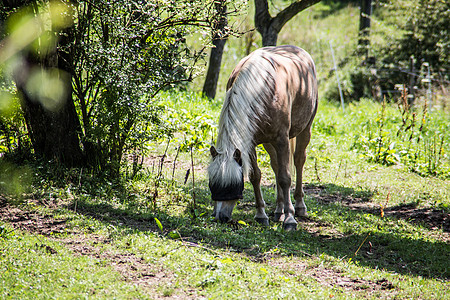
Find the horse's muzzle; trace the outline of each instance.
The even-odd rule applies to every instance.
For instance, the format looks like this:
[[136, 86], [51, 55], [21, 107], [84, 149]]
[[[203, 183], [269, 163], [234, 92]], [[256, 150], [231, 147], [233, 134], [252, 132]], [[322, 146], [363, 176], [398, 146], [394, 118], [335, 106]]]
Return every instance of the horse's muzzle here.
[[231, 220], [231, 218], [232, 212], [238, 200], [236, 199], [237, 200], [219, 201], [215, 201], [214, 204], [214, 208], [213, 215], [214, 219], [223, 223], [225, 223]]

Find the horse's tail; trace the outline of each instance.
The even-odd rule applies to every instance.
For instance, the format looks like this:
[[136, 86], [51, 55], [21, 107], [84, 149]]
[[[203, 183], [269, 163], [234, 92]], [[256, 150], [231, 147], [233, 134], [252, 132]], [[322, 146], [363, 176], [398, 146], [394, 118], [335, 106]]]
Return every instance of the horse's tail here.
[[296, 169], [294, 165], [294, 156], [296, 144], [296, 137], [290, 139], [290, 152], [289, 161], [289, 165], [291, 172], [291, 176], [295, 174], [296, 170]]

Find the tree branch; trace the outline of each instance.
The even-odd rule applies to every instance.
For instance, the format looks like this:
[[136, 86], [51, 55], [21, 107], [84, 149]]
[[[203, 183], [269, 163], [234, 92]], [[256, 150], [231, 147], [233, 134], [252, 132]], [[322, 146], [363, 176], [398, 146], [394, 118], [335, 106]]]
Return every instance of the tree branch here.
[[[284, 9], [280, 12], [273, 18], [272, 19], [272, 25], [274, 29], [278, 32], [279, 32], [286, 23], [296, 15], [300, 12], [313, 5], [321, 1], [322, 0], [302, 0], [292, 3], [291, 5]], [[255, 0], [255, 6], [256, 4], [257, 0]], [[263, 1], [266, 2], [267, 4], [267, 1]]]

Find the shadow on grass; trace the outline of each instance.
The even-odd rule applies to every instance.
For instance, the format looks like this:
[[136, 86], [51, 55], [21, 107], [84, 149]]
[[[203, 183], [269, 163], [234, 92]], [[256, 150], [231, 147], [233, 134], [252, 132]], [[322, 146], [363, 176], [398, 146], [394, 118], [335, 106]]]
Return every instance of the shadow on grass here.
[[[139, 209], [135, 202], [126, 207], [118, 208], [113, 204], [106, 202], [98, 203], [81, 200], [77, 202], [77, 213], [89, 216], [103, 222], [110, 223], [123, 229], [123, 234], [139, 231], [161, 232], [153, 218], [158, 218], [164, 226], [163, 236], [173, 230], [178, 230], [184, 240], [202, 244], [208, 247], [246, 253], [253, 261], [262, 261], [274, 255], [310, 256], [324, 254], [348, 261], [351, 257], [352, 262], [364, 266], [399, 273], [447, 280], [450, 276], [449, 264], [450, 258], [450, 245], [442, 241], [432, 240], [424, 236], [412, 225], [397, 224], [397, 220], [386, 217], [382, 218], [363, 210], [354, 210], [345, 205], [350, 200], [366, 202], [370, 201], [371, 195], [369, 191], [357, 191], [350, 188], [333, 185], [310, 185], [305, 185], [307, 204], [311, 216], [300, 222], [298, 230], [294, 232], [284, 232], [281, 228], [281, 224], [271, 222], [269, 227], [261, 227], [253, 220], [254, 210], [249, 208], [253, 206], [253, 192], [248, 186], [244, 194], [244, 198], [237, 206], [233, 214], [234, 220], [244, 221], [247, 225], [235, 222], [231, 224], [221, 224], [213, 222], [209, 217], [211, 210], [208, 192], [204, 189], [196, 189], [197, 205], [194, 218], [192, 205], [187, 205], [183, 214], [174, 217], [166, 208], [155, 211], [149, 209]], [[274, 189], [266, 186], [263, 190], [267, 201], [269, 214], [274, 206]], [[197, 186], [207, 186], [203, 182]], [[74, 204], [68, 207], [73, 210]]]

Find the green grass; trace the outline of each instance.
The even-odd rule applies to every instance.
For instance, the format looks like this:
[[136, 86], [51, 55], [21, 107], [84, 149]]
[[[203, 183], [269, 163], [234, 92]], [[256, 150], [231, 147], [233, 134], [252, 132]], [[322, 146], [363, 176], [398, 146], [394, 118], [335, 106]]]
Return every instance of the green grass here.
[[[79, 299], [152, 299], [165, 297], [223, 299], [351, 299], [355, 298], [448, 299], [450, 291], [450, 245], [449, 226], [450, 200], [448, 112], [432, 109], [427, 112], [425, 127], [420, 129], [422, 106], [415, 108], [417, 122], [406, 131], [401, 112], [395, 103], [384, 105], [367, 100], [346, 104], [346, 113], [337, 105], [321, 99], [305, 166], [304, 179], [309, 218], [300, 222], [296, 232], [284, 232], [280, 223], [271, 222], [269, 227], [261, 227], [253, 219], [255, 213], [252, 186], [246, 182], [243, 200], [236, 207], [231, 224], [214, 223], [210, 216], [212, 210], [206, 172], [209, 161], [209, 148], [216, 136], [221, 100], [207, 101], [194, 92], [169, 91], [158, 95], [169, 137], [147, 145], [148, 150], [143, 169], [133, 179], [124, 171], [122, 177], [112, 180], [82, 169], [68, 170], [46, 164], [19, 166], [2, 161], [0, 180], [0, 299]], [[288, 23], [279, 36], [279, 42], [297, 44], [311, 52], [316, 61], [322, 91], [331, 66], [329, 39], [333, 40], [337, 59], [342, 60], [354, 50], [357, 32], [358, 10], [355, 6], [324, 1], [304, 12]], [[259, 146], [258, 158], [263, 174], [262, 188], [269, 216], [275, 209], [274, 175], [269, 166], [268, 154]], [[231, 70], [244, 53], [245, 42], [233, 38], [227, 44], [218, 93], [223, 95], [225, 83]], [[429, 168], [428, 162], [433, 162], [434, 136], [444, 139], [438, 168]], [[200, 77], [189, 89], [199, 91], [203, 81]], [[242, 28], [251, 24], [252, 11], [251, 7]], [[185, 176], [194, 163], [195, 188], [191, 172], [185, 183]]]
[[[450, 194], [448, 177], [421, 176], [400, 163], [389, 165], [374, 162], [352, 148], [356, 135], [362, 133], [361, 126], [368, 114], [376, 116], [383, 106], [363, 101], [348, 106], [345, 113], [336, 105], [322, 101], [314, 126], [305, 173], [306, 202], [310, 215], [306, 221], [300, 222], [297, 232], [283, 232], [281, 224], [271, 222], [270, 227], [261, 227], [253, 220], [254, 208], [252, 187], [247, 182], [244, 197], [233, 213], [235, 224], [215, 224], [210, 217], [211, 209], [205, 171], [210, 157], [203, 146], [193, 152], [195, 171], [195, 208], [191, 178], [184, 184], [185, 171], [191, 167], [190, 152], [180, 152], [174, 170], [173, 165], [177, 147], [197, 131], [187, 132], [184, 126], [177, 127], [159, 178], [151, 161], [135, 179], [110, 182], [79, 170], [57, 171], [48, 184], [49, 173], [39, 171], [33, 181], [34, 192], [26, 194], [12, 205], [21, 209], [24, 223], [4, 219], [0, 241], [2, 277], [0, 289], [3, 298], [117, 298], [198, 297], [235, 299], [286, 298], [401, 298], [444, 299], [448, 295], [450, 272], [449, 255], [450, 251], [448, 227], [436, 227], [421, 215], [401, 215], [409, 207], [416, 211], [424, 210], [430, 214], [449, 214]], [[218, 115], [221, 106], [191, 94], [169, 93], [162, 96], [172, 121]], [[265, 152], [260, 148], [260, 164], [263, 170], [263, 193], [268, 205], [268, 214], [274, 211], [275, 191], [272, 185], [274, 179]], [[64, 220], [64, 232], [47, 233], [53, 224], [31, 227], [38, 218]], [[157, 163], [166, 148], [166, 142], [162, 141], [151, 149]], [[153, 200], [156, 177], [160, 181], [157, 199]], [[183, 107], [191, 107], [187, 114], [173, 115]], [[214, 131], [202, 136], [208, 145]], [[388, 105], [388, 110], [394, 112], [396, 107]], [[161, 222], [161, 228], [155, 223], [155, 218]]]
[[9, 232], [0, 238], [0, 271], [1, 275], [0, 284], [0, 298], [5, 299], [49, 299], [56, 298], [60, 299], [79, 298], [110, 298], [127, 296], [129, 297], [138, 298], [144, 295], [122, 279], [121, 275], [113, 270], [111, 266], [100, 259], [93, 257], [76, 255], [63, 244], [54, 240], [38, 235], [33, 235], [14, 230], [6, 226], [1, 229]]

